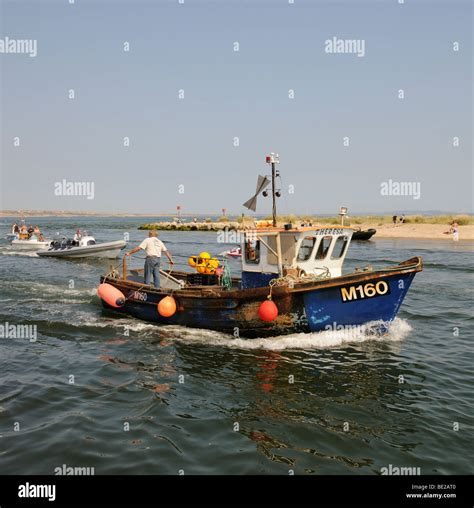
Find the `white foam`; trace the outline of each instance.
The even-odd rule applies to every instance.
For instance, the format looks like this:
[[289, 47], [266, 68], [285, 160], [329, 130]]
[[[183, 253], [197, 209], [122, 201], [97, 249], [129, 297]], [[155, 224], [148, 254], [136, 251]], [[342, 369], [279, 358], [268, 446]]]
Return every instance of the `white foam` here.
[[66, 282], [62, 285], [47, 284], [39, 282], [17, 281], [2, 281], [3, 284], [8, 284], [9, 288], [13, 287], [21, 290], [22, 289], [26, 290], [30, 294], [42, 294], [62, 296], [91, 296], [96, 295], [96, 288], [73, 289], [68, 287]]
[[184, 342], [251, 350], [259, 349], [276, 350], [299, 349], [314, 349], [338, 347], [344, 344], [359, 343], [370, 341], [398, 342], [404, 339], [412, 329], [408, 322], [397, 317], [391, 324], [387, 333], [377, 334], [374, 329], [382, 322], [371, 322], [351, 330], [330, 330], [318, 332], [293, 334], [269, 338], [246, 339], [234, 338], [228, 335], [208, 330], [168, 326], [161, 328], [167, 331], [167, 339]]
[[356, 344], [370, 341], [389, 342], [398, 342], [404, 339], [412, 329], [407, 321], [397, 318], [392, 322], [387, 333], [381, 334], [376, 332], [376, 328], [380, 326], [381, 322], [372, 322], [353, 329], [345, 330], [331, 330], [308, 333], [298, 333], [268, 338], [245, 339], [232, 337], [228, 334], [210, 330], [190, 328], [174, 325], [165, 326], [145, 322], [131, 318], [123, 318], [117, 319], [91, 315], [90, 313], [75, 313], [75, 319], [68, 324], [80, 328], [90, 327], [95, 328], [127, 329], [138, 334], [142, 338], [157, 336], [167, 340], [188, 343], [205, 346], [217, 346], [235, 349], [252, 350], [260, 349], [273, 350], [302, 350], [332, 348], [347, 344]]
[[36, 255], [36, 251], [30, 251], [12, 250], [8, 248], [3, 249], [5, 250], [0, 250], [0, 255], [9, 256], [33, 257], [38, 258], [40, 257]]
[[132, 332], [145, 332], [149, 331], [154, 332], [158, 332], [162, 327], [156, 324], [153, 324], [141, 321], [131, 318], [106, 318], [100, 315], [96, 316], [85, 312], [75, 312], [75, 320], [67, 323], [75, 327], [81, 328], [85, 327], [100, 328], [119, 328], [122, 332], [125, 327]]

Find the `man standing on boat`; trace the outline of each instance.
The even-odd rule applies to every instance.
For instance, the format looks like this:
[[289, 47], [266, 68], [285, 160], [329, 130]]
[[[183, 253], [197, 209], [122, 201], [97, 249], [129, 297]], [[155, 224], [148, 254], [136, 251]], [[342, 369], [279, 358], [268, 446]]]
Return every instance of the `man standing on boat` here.
[[168, 258], [170, 265], [175, 264], [168, 250], [162, 241], [158, 239], [156, 230], [150, 230], [148, 237], [142, 243], [125, 254], [125, 256], [129, 256], [143, 249], [146, 253], [146, 258], [144, 268], [144, 280], [145, 284], [150, 284], [152, 275], [153, 273], [154, 286], [158, 288], [160, 285], [160, 270], [161, 252], [163, 251]]

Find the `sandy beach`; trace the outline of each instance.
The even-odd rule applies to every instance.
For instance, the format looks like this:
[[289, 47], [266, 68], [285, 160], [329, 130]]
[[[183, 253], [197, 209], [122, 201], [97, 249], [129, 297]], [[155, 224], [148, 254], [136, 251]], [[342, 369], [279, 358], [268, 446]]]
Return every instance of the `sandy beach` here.
[[[387, 238], [416, 239], [423, 239], [453, 241], [452, 234], [444, 234], [444, 232], [449, 231], [449, 225], [437, 224], [386, 224], [379, 226], [375, 226], [372, 224], [363, 224], [356, 226], [363, 229], [375, 228], [377, 232], [372, 239], [374, 240]], [[465, 226], [459, 226], [459, 240], [474, 240], [474, 225], [467, 225]]]
[[[375, 223], [362, 223], [364, 224], [351, 225], [356, 229], [360, 229], [364, 230], [373, 228], [377, 231], [372, 240], [389, 238], [412, 239], [425, 239], [430, 240], [453, 241], [453, 235], [444, 233], [449, 231], [449, 225], [441, 224], [413, 224], [409, 223], [393, 225], [389, 224], [376, 225]], [[180, 225], [172, 222], [161, 222], [145, 224], [141, 225], [139, 229], [147, 230], [151, 229], [164, 230], [175, 230], [190, 231], [191, 227], [197, 231], [218, 231], [227, 227], [236, 230], [242, 229], [242, 225], [235, 221], [224, 222], [214, 221], [210, 223], [200, 222], [195, 224], [187, 222]], [[474, 225], [466, 225], [464, 226], [459, 226], [459, 240], [474, 241]], [[319, 225], [327, 227], [337, 227], [337, 225], [314, 222], [313, 225]], [[252, 229], [252, 223], [247, 220], [244, 229]], [[283, 227], [285, 223], [278, 223], [279, 227]]]

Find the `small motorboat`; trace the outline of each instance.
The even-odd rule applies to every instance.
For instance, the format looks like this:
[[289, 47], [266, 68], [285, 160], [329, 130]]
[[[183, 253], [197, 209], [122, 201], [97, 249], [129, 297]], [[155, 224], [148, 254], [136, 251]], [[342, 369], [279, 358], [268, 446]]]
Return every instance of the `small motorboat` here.
[[24, 219], [20, 219], [20, 226], [16, 222], [12, 227], [10, 233], [6, 235], [7, 240], [10, 242], [13, 248], [20, 250], [36, 251], [42, 249], [48, 248], [51, 242], [51, 240], [44, 238], [38, 226], [33, 229], [31, 225], [28, 229]]
[[11, 240], [11, 244], [14, 249], [20, 250], [37, 251], [41, 249], [46, 249], [51, 245], [51, 240], [44, 240], [40, 241], [36, 236], [32, 236], [29, 238], [21, 238], [22, 234], [19, 238]]
[[81, 258], [106, 258], [110, 259], [117, 258], [121, 250], [126, 247], [126, 242], [123, 240], [101, 243], [96, 243], [95, 238], [89, 234], [85, 234], [77, 240], [64, 238], [50, 242], [48, 250], [41, 250], [36, 253], [42, 257]]
[[360, 240], [365, 241], [370, 239], [376, 232], [376, 230], [375, 229], [361, 230], [360, 228], [357, 230], [355, 230], [352, 236], [352, 240]]
[[241, 258], [242, 256], [242, 252], [241, 247], [236, 247], [232, 249], [231, 249], [220, 254], [220, 255], [228, 257], [237, 258]]

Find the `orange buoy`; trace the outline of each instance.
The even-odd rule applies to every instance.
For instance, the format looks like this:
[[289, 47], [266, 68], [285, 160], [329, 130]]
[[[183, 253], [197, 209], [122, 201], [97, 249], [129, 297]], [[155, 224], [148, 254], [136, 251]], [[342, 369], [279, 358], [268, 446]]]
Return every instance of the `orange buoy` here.
[[268, 322], [272, 322], [277, 318], [278, 314], [278, 309], [276, 305], [273, 301], [268, 299], [261, 304], [258, 311], [259, 316], [262, 321]]
[[97, 292], [98, 296], [103, 300], [109, 305], [116, 308], [121, 307], [124, 305], [126, 299], [123, 293], [119, 290], [110, 284], [103, 283], [98, 286]]
[[158, 304], [157, 308], [160, 315], [164, 317], [170, 317], [175, 314], [177, 308], [175, 299], [171, 296], [167, 296], [161, 300]]

